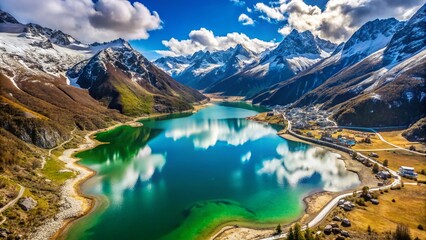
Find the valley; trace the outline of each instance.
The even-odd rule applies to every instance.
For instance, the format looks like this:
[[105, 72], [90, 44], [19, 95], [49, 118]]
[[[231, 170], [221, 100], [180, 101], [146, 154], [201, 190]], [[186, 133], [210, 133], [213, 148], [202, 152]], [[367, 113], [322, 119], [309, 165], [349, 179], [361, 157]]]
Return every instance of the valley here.
[[[32, 14], [29, 1], [14, 9], [9, 1], [0, 2], [0, 239], [119, 239], [125, 236], [130, 239], [293, 239], [298, 234], [306, 239], [397, 239], [394, 232], [403, 231], [421, 239], [425, 239], [426, 130], [426, 4], [420, 2], [402, 17], [384, 14], [334, 29], [333, 37], [324, 33], [325, 23], [312, 29], [315, 19], [303, 28], [282, 11], [295, 11], [289, 5], [307, 3], [294, 0], [267, 5], [259, 2], [252, 6], [244, 1], [226, 1], [231, 5], [247, 12], [244, 22], [237, 20], [246, 29], [267, 29], [263, 24], [288, 24], [278, 31], [281, 37], [266, 41], [267, 35], [257, 38], [236, 32], [217, 37], [205, 27], [190, 32], [187, 39], [158, 40], [172, 21], [161, 21], [159, 14], [137, 1], [76, 1], [67, 7], [93, 7], [85, 21], [38, 21], [47, 13], [58, 14], [48, 3], [44, 13]], [[326, 10], [313, 8], [311, 14], [324, 14]], [[331, 0], [323, 6], [328, 9], [334, 4]], [[81, 12], [75, 11], [63, 15], [69, 17]], [[66, 1], [55, 4], [58, 10]], [[164, 49], [152, 50], [161, 43]], [[258, 20], [247, 17], [258, 14]]]

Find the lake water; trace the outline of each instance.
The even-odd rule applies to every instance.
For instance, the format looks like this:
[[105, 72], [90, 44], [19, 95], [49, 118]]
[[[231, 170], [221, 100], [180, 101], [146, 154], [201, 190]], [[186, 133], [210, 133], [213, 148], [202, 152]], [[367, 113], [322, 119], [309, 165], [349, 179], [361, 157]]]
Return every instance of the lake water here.
[[336, 191], [347, 189], [359, 184], [357, 175], [345, 169], [344, 162], [338, 159], [338, 155], [310, 145], [284, 140], [276, 134], [280, 127], [250, 121], [245, 118], [256, 114], [264, 109], [241, 103], [222, 103], [203, 109], [194, 114], [183, 114], [142, 121], [143, 127], [124, 126], [97, 135], [97, 139], [108, 143], [76, 155], [82, 159], [81, 163], [95, 170], [98, 174], [83, 185], [82, 191], [90, 195], [102, 196], [106, 200], [102, 207], [73, 225], [65, 239], [204, 239], [226, 223], [253, 226], [267, 226], [294, 221], [304, 212], [303, 198], [312, 192], [325, 190]]

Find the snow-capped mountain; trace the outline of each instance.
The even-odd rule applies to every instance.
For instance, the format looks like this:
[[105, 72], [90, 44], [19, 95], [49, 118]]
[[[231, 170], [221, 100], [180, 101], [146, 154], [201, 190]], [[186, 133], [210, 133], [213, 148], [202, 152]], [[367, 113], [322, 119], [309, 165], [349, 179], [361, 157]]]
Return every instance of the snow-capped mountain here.
[[121, 41], [121, 44], [104, 49], [91, 58], [81, 62], [76, 65], [67, 72], [68, 77], [74, 82], [83, 88], [88, 89], [91, 96], [107, 104], [110, 108], [117, 109], [122, 113], [129, 115], [139, 115], [143, 113], [149, 113], [153, 111], [160, 112], [169, 112], [180, 111], [190, 109], [190, 103], [200, 101], [206, 98], [203, 95], [196, 91], [177, 82], [172, 78], [154, 65], [141, 54], [135, 50], [125, 41]]
[[300, 32], [293, 30], [276, 48], [264, 54], [258, 63], [252, 64], [238, 73], [220, 81], [208, 88], [206, 92], [217, 93], [221, 93], [225, 95], [231, 95], [250, 96], [274, 84], [288, 79], [300, 72], [307, 69], [332, 53], [336, 46], [336, 44], [314, 37], [310, 31]]
[[426, 14], [426, 5], [423, 5], [401, 30], [394, 34], [389, 44], [384, 53], [385, 61], [388, 63], [402, 60], [408, 57], [421, 50], [425, 47], [426, 43], [426, 26], [425, 22]]
[[154, 63], [182, 83], [189, 86], [199, 89], [204, 89], [220, 80], [232, 75], [244, 69], [245, 67], [258, 61], [257, 54], [241, 44], [239, 44], [234, 47], [222, 51], [199, 51], [189, 56], [165, 57], [157, 59]]
[[58, 30], [53, 30], [33, 23], [25, 24], [21, 24], [9, 14], [0, 10], [0, 51], [2, 55], [0, 62], [3, 63], [1, 67], [13, 72], [8, 66], [16, 64], [33, 72], [37, 72], [46, 73], [57, 76], [64, 75], [65, 71], [77, 63], [92, 56], [101, 50], [119, 43], [117, 40], [100, 44], [83, 44], [71, 36]]
[[262, 104], [273, 105], [278, 104], [282, 105], [291, 104], [295, 106], [318, 105], [325, 109], [333, 110], [335, 118], [339, 124], [346, 125], [379, 126], [393, 126], [408, 125], [413, 123], [424, 116], [426, 111], [426, 37], [424, 27], [426, 23], [426, 9], [424, 5], [408, 22], [398, 23], [396, 19], [376, 20], [365, 24], [347, 41], [340, 51], [323, 60], [319, 64], [287, 81], [276, 85], [255, 97], [254, 101]]
[[19, 24], [19, 23], [13, 16], [8, 13], [1, 10], [0, 11], [0, 23], [6, 23], [15, 24]]
[[[154, 66], [139, 53], [134, 50], [122, 39], [104, 43], [85, 44], [62, 32], [31, 23], [27, 24], [22, 24], [9, 14], [0, 10], [0, 105], [2, 109], [0, 116], [0, 128], [19, 139], [43, 148], [52, 148], [69, 137], [69, 132], [76, 127], [83, 130], [91, 130], [106, 127], [110, 122], [128, 120], [126, 116], [108, 108], [121, 109], [123, 114], [134, 115], [158, 111], [164, 112], [178, 110], [187, 110], [192, 108], [191, 103], [206, 98], [198, 92], [182, 85]], [[83, 72], [85, 80], [80, 80], [81, 86], [67, 78], [66, 72], [77, 64], [73, 69], [91, 69]], [[101, 76], [108, 80], [101, 84]], [[88, 67], [82, 63], [94, 63]], [[89, 90], [81, 88], [90, 86]]]
[[[323, 59], [311, 68], [301, 72], [289, 80], [281, 82], [271, 87], [265, 91], [259, 93], [253, 98], [253, 102], [260, 103], [268, 105], [275, 104], [285, 105], [294, 102], [305, 94], [321, 85], [329, 78], [343, 69], [352, 65], [383, 48], [388, 44], [392, 37], [404, 24], [393, 18], [390, 19], [376, 20], [368, 22], [362, 26], [350, 37], [346, 43], [341, 43], [329, 57]], [[354, 73], [352, 77], [356, 77], [358, 73]]]

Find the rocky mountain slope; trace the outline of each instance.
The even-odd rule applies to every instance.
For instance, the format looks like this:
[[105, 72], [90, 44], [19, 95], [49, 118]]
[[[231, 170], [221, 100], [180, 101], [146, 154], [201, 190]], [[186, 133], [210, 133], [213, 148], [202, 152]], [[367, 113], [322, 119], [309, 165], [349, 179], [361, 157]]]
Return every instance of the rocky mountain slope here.
[[258, 64], [253, 64], [236, 74], [222, 80], [210, 87], [205, 91], [211, 93], [219, 93], [226, 95], [251, 96], [260, 91], [278, 82], [284, 81], [309, 68], [325, 57], [329, 56], [334, 49], [335, 45], [327, 41], [315, 38], [310, 31], [300, 32], [293, 30], [276, 48], [264, 54]]
[[292, 103], [294, 106], [319, 105], [326, 109], [335, 110], [334, 118], [342, 125], [383, 126], [406, 126], [415, 122], [426, 113], [425, 105], [426, 101], [425, 72], [425, 27], [426, 22], [425, 11], [425, 5], [406, 23], [397, 23], [395, 19], [377, 20], [367, 23], [357, 31], [339, 51], [312, 68], [285, 82], [280, 83], [268, 90], [256, 96], [253, 101], [261, 104], [272, 105], [278, 104], [283, 105]]
[[341, 43], [331, 55], [331, 56], [322, 60], [316, 65], [309, 69], [300, 73], [291, 79], [281, 82], [265, 91], [260, 93], [253, 97], [253, 102], [268, 105], [273, 105], [277, 104], [284, 105], [291, 103], [297, 100], [305, 94], [316, 88], [322, 84], [329, 78], [343, 69], [350, 66], [382, 48], [384, 48], [394, 34], [403, 24], [393, 18], [390, 19], [376, 20], [366, 23], [351, 36], [346, 43]]
[[[124, 120], [129, 118], [119, 113], [134, 115], [159, 111], [166, 112], [191, 109], [191, 103], [206, 98], [194, 90], [179, 84], [163, 72], [151, 64], [139, 53], [135, 51], [124, 41], [119, 39], [111, 42], [103, 43], [85, 44], [60, 31], [47, 28], [34, 24], [21, 24], [13, 16], [0, 10], [0, 98], [2, 110], [0, 118], [0, 127], [6, 130], [26, 142], [44, 148], [51, 148], [69, 137], [69, 132], [75, 127], [88, 130], [101, 128], [107, 126], [110, 122]], [[93, 86], [88, 90], [79, 86], [75, 79], [69, 79], [65, 73], [71, 68], [76, 69], [78, 65], [81, 69], [88, 70], [95, 66], [108, 66], [108, 72], [104, 68], [94, 69], [92, 73], [85, 70], [80, 83], [88, 89], [88, 79], [95, 79]], [[100, 84], [103, 80], [98, 78], [102, 70], [103, 77], [116, 80]], [[134, 109], [127, 111], [128, 105], [121, 103], [126, 101], [131, 103]], [[89, 66], [83, 66], [87, 61], [94, 64]], [[145, 111], [133, 111], [141, 107]]]
[[402, 135], [411, 141], [419, 141], [426, 142], [426, 117], [424, 117], [411, 126], [411, 127], [404, 131]]
[[154, 63], [179, 81], [184, 84], [201, 90], [209, 87], [215, 83], [240, 71], [249, 65], [256, 63], [258, 60], [257, 53], [240, 44], [223, 51], [216, 51], [212, 52], [208, 51], [199, 51], [189, 56], [165, 57], [157, 59]]
[[109, 47], [101, 51], [91, 58], [83, 61], [76, 65], [67, 72], [68, 77], [74, 82], [83, 88], [88, 89], [90, 95], [96, 99], [106, 104], [109, 108], [116, 109], [127, 115], [135, 116], [146, 113], [157, 112], [170, 112], [181, 111], [191, 109], [191, 103], [200, 101], [206, 98], [197, 91], [183, 85], [177, 82], [168, 75], [159, 69], [123, 40], [118, 46]]

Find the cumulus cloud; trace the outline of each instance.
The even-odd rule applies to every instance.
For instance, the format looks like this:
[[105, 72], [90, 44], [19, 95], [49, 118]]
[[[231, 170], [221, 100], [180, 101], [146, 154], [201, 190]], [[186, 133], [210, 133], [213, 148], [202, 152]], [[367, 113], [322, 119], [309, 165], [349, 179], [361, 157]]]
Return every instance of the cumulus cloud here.
[[157, 50], [156, 52], [164, 56], [172, 56], [189, 55], [201, 50], [217, 51], [218, 50], [225, 50], [231, 47], [234, 47], [238, 44], [242, 44], [246, 47], [254, 52], [259, 53], [263, 51], [276, 45], [276, 43], [272, 42], [267, 42], [257, 39], [258, 38], [251, 39], [246, 35], [242, 33], [229, 33], [225, 36], [215, 36], [212, 31], [204, 28], [200, 28], [199, 30], [194, 30], [189, 33], [189, 39], [179, 40], [172, 38], [169, 40], [162, 40], [163, 45], [169, 49], [167, 50]]
[[254, 20], [247, 15], [243, 13], [243, 14], [240, 15], [238, 19], [238, 21], [242, 23], [244, 25], [254, 25]]
[[246, 4], [245, 1], [239, 0], [230, 0], [233, 4], [234, 2], [234, 5], [240, 6], [244, 6]]
[[336, 42], [343, 41], [350, 37], [353, 32], [366, 22], [378, 18], [387, 18], [394, 17], [403, 20], [408, 19], [426, 0], [409, 0], [405, 1], [395, 0], [329, 0], [326, 5], [323, 11], [319, 7], [306, 4], [303, 0], [281, 0], [277, 6], [276, 4], [268, 6], [262, 3], [256, 4], [256, 9], [264, 14], [264, 18], [268, 20], [286, 21], [286, 24], [278, 30], [281, 34], [286, 35], [293, 29], [301, 31], [309, 30], [318, 36]]
[[0, 8], [12, 14], [19, 20], [23, 22], [33, 22], [51, 28], [61, 30], [71, 35], [84, 42], [103, 41], [112, 40], [121, 37], [129, 40], [136, 39], [147, 39], [150, 31], [161, 28], [162, 22], [158, 13], [154, 11], [150, 11], [146, 6], [138, 2], [132, 4], [127, 0], [99, 0], [95, 2], [91, 0], [43, 0], [43, 3], [32, 0], [16, 0], [12, 1], [6, 0], [0, 0]]
[[261, 15], [261, 19], [262, 18], [270, 22], [274, 20], [277, 21], [281, 21], [285, 19], [283, 14], [278, 7], [273, 7], [265, 5], [267, 4], [261, 3], [257, 3], [255, 6], [255, 10], [260, 12], [264, 14], [265, 15]]

